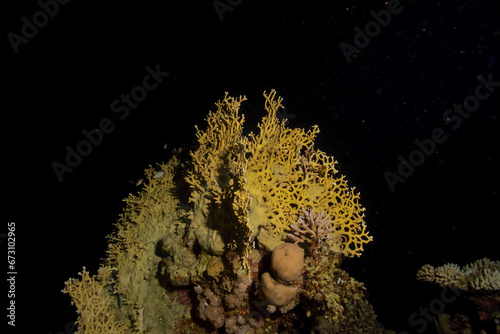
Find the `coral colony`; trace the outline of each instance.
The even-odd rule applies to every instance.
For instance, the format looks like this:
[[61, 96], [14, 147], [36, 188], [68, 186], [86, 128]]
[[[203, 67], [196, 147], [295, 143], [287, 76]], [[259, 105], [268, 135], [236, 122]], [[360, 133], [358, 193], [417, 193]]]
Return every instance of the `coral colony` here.
[[444, 313], [439, 314], [436, 320], [436, 325], [440, 333], [500, 333], [500, 261], [492, 261], [486, 258], [484, 258], [463, 267], [449, 263], [437, 268], [427, 264], [420, 268], [417, 273], [417, 279], [436, 284], [446, 289], [450, 289], [454, 291], [455, 295], [462, 297], [466, 302], [464, 307], [459, 307], [457, 311], [452, 315]]
[[311, 333], [392, 333], [376, 322], [375, 312], [364, 296], [365, 287], [340, 268], [342, 258], [360, 256], [364, 246], [372, 240], [367, 231], [359, 195], [335, 169], [336, 161], [313, 145], [319, 130], [315, 125], [309, 130], [289, 128], [276, 115], [283, 101], [272, 91], [264, 94], [266, 114], [259, 125], [258, 133], [243, 134], [244, 116], [238, 112], [245, 97], [233, 98], [226, 95], [207, 116], [204, 130], [197, 129], [197, 147], [187, 155], [179, 149], [168, 162], [146, 170], [141, 192], [125, 199], [126, 206], [115, 226], [115, 232], [108, 237], [109, 246], [98, 273], [92, 277], [84, 267], [79, 279], [71, 278], [63, 291], [70, 295], [78, 313], [78, 333]]

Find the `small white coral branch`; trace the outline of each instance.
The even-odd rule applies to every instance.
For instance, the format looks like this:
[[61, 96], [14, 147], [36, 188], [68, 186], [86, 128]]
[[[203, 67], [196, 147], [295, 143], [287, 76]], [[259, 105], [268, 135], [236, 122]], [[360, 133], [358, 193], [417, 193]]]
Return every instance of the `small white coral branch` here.
[[287, 235], [296, 243], [316, 243], [319, 247], [319, 244], [325, 241], [332, 240], [334, 237], [334, 232], [333, 222], [329, 220], [329, 216], [322, 212], [315, 217], [314, 209], [308, 211], [303, 208], [303, 215], [298, 217], [297, 223], [292, 223], [291, 227], [294, 232]]

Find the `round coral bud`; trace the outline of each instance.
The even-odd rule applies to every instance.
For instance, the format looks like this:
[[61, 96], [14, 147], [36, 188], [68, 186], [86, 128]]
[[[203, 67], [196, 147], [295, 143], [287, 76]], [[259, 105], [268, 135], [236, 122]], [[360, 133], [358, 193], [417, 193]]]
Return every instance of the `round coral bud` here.
[[304, 264], [304, 253], [303, 249], [296, 245], [291, 243], [284, 243], [275, 247], [272, 254], [271, 261], [271, 266], [275, 274], [281, 279], [288, 282], [292, 282], [297, 280], [301, 276]]

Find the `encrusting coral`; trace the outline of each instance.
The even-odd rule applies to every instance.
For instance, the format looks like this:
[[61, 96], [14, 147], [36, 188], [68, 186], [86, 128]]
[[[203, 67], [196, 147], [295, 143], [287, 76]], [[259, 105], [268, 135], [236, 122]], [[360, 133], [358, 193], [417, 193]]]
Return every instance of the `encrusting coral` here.
[[[259, 133], [243, 134], [244, 117], [239, 110], [245, 97], [233, 98], [226, 95], [206, 117], [207, 125], [203, 130], [196, 128], [198, 146], [187, 155], [181, 150], [175, 151], [169, 162], [147, 169], [142, 191], [125, 199], [126, 206], [109, 238], [109, 248], [98, 275], [91, 278], [86, 271], [81, 280], [69, 279], [64, 292], [69, 293], [79, 312], [78, 333], [94, 333], [93, 328], [107, 328], [106, 333], [205, 333], [219, 330], [228, 333], [246, 333], [281, 332], [291, 327], [304, 332], [312, 331], [315, 323], [331, 326], [337, 333], [358, 332], [390, 333], [374, 327], [375, 314], [364, 297], [364, 287], [339, 268], [342, 258], [360, 256], [365, 245], [372, 240], [367, 231], [359, 195], [336, 170], [336, 160], [313, 146], [319, 130], [315, 125], [309, 130], [288, 127], [275, 115], [283, 103], [274, 90], [264, 96], [266, 113], [258, 127]], [[315, 321], [303, 320], [311, 316]]]
[[446, 264], [437, 268], [427, 264], [420, 268], [417, 273], [417, 279], [423, 281], [437, 284], [442, 287], [446, 288], [457, 289], [459, 297], [473, 303], [478, 313], [470, 313], [471, 308], [465, 307], [455, 313], [453, 317], [447, 314], [445, 314], [438, 318], [436, 324], [440, 333], [449, 333], [462, 334], [460, 333], [491, 332], [500, 333], [500, 261], [493, 261], [487, 258], [483, 258], [472, 263], [461, 267], [455, 264]]

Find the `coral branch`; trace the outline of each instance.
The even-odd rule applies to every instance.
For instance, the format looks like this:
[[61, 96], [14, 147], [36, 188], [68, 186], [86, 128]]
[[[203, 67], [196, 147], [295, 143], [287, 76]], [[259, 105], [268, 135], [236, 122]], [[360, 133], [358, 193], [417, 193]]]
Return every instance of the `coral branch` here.
[[322, 247], [324, 242], [332, 242], [335, 238], [335, 230], [333, 221], [329, 220], [329, 216], [322, 212], [315, 217], [314, 208], [310, 212], [303, 207], [303, 215], [298, 217], [297, 223], [291, 223], [291, 228], [294, 233], [288, 234], [289, 238], [295, 241], [295, 244], [301, 243], [306, 244], [313, 250]]

